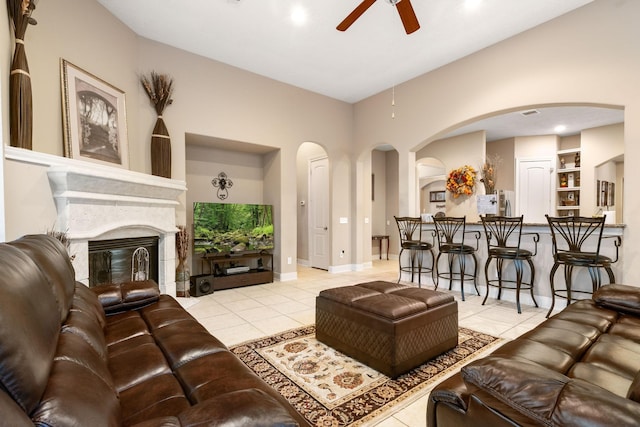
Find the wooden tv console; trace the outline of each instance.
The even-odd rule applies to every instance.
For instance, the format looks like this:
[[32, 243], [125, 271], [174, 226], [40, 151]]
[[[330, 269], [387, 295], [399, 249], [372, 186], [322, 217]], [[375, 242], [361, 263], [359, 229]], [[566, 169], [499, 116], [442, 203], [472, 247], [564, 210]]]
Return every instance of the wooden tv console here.
[[[206, 254], [202, 256], [202, 261], [208, 263], [213, 287], [212, 291], [273, 282], [273, 255], [265, 251], [258, 252], [245, 252], [237, 254]], [[235, 266], [250, 266], [249, 271], [230, 274], [225, 274], [225, 269]], [[259, 264], [260, 259], [262, 259], [262, 268]]]

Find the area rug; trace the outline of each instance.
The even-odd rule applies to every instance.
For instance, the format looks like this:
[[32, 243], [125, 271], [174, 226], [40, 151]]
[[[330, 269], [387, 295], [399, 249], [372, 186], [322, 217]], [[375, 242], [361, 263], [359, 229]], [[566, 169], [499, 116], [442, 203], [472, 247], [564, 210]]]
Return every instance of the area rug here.
[[464, 328], [459, 328], [459, 343], [457, 347], [416, 368], [394, 380], [348, 357], [315, 339], [315, 326], [311, 325], [234, 346], [230, 348], [246, 365], [290, 402], [313, 426], [364, 426], [375, 418], [377, 422], [421, 397], [435, 384], [502, 340], [492, 336]]

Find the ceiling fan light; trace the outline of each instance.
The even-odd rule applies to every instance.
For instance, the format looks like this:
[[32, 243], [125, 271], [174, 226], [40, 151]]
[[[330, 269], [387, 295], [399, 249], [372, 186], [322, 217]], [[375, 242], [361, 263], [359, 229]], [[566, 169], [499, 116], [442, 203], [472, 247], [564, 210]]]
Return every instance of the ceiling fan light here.
[[403, 0], [386, 0], [390, 5], [395, 6]]

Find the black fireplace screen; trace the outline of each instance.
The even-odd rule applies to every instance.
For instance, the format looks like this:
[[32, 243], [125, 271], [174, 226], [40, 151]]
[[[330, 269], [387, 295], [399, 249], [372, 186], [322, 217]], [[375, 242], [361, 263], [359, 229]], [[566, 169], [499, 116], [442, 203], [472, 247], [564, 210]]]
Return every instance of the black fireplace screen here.
[[[143, 237], [139, 238], [132, 238], [92, 241], [88, 243], [89, 261], [89, 287], [103, 283], [120, 283], [132, 280], [138, 280], [147, 278], [158, 281], [158, 237]], [[140, 260], [146, 257], [141, 255], [148, 253], [148, 278], [146, 271], [137, 269], [140, 265]]]

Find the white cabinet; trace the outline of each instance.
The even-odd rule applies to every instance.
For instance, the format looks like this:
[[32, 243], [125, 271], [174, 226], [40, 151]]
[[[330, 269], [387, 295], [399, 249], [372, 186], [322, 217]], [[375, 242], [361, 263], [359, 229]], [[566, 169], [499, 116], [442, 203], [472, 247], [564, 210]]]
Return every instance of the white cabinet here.
[[557, 152], [557, 196], [556, 198], [557, 204], [556, 208], [557, 216], [580, 216], [580, 148], [573, 149], [562, 150]]

